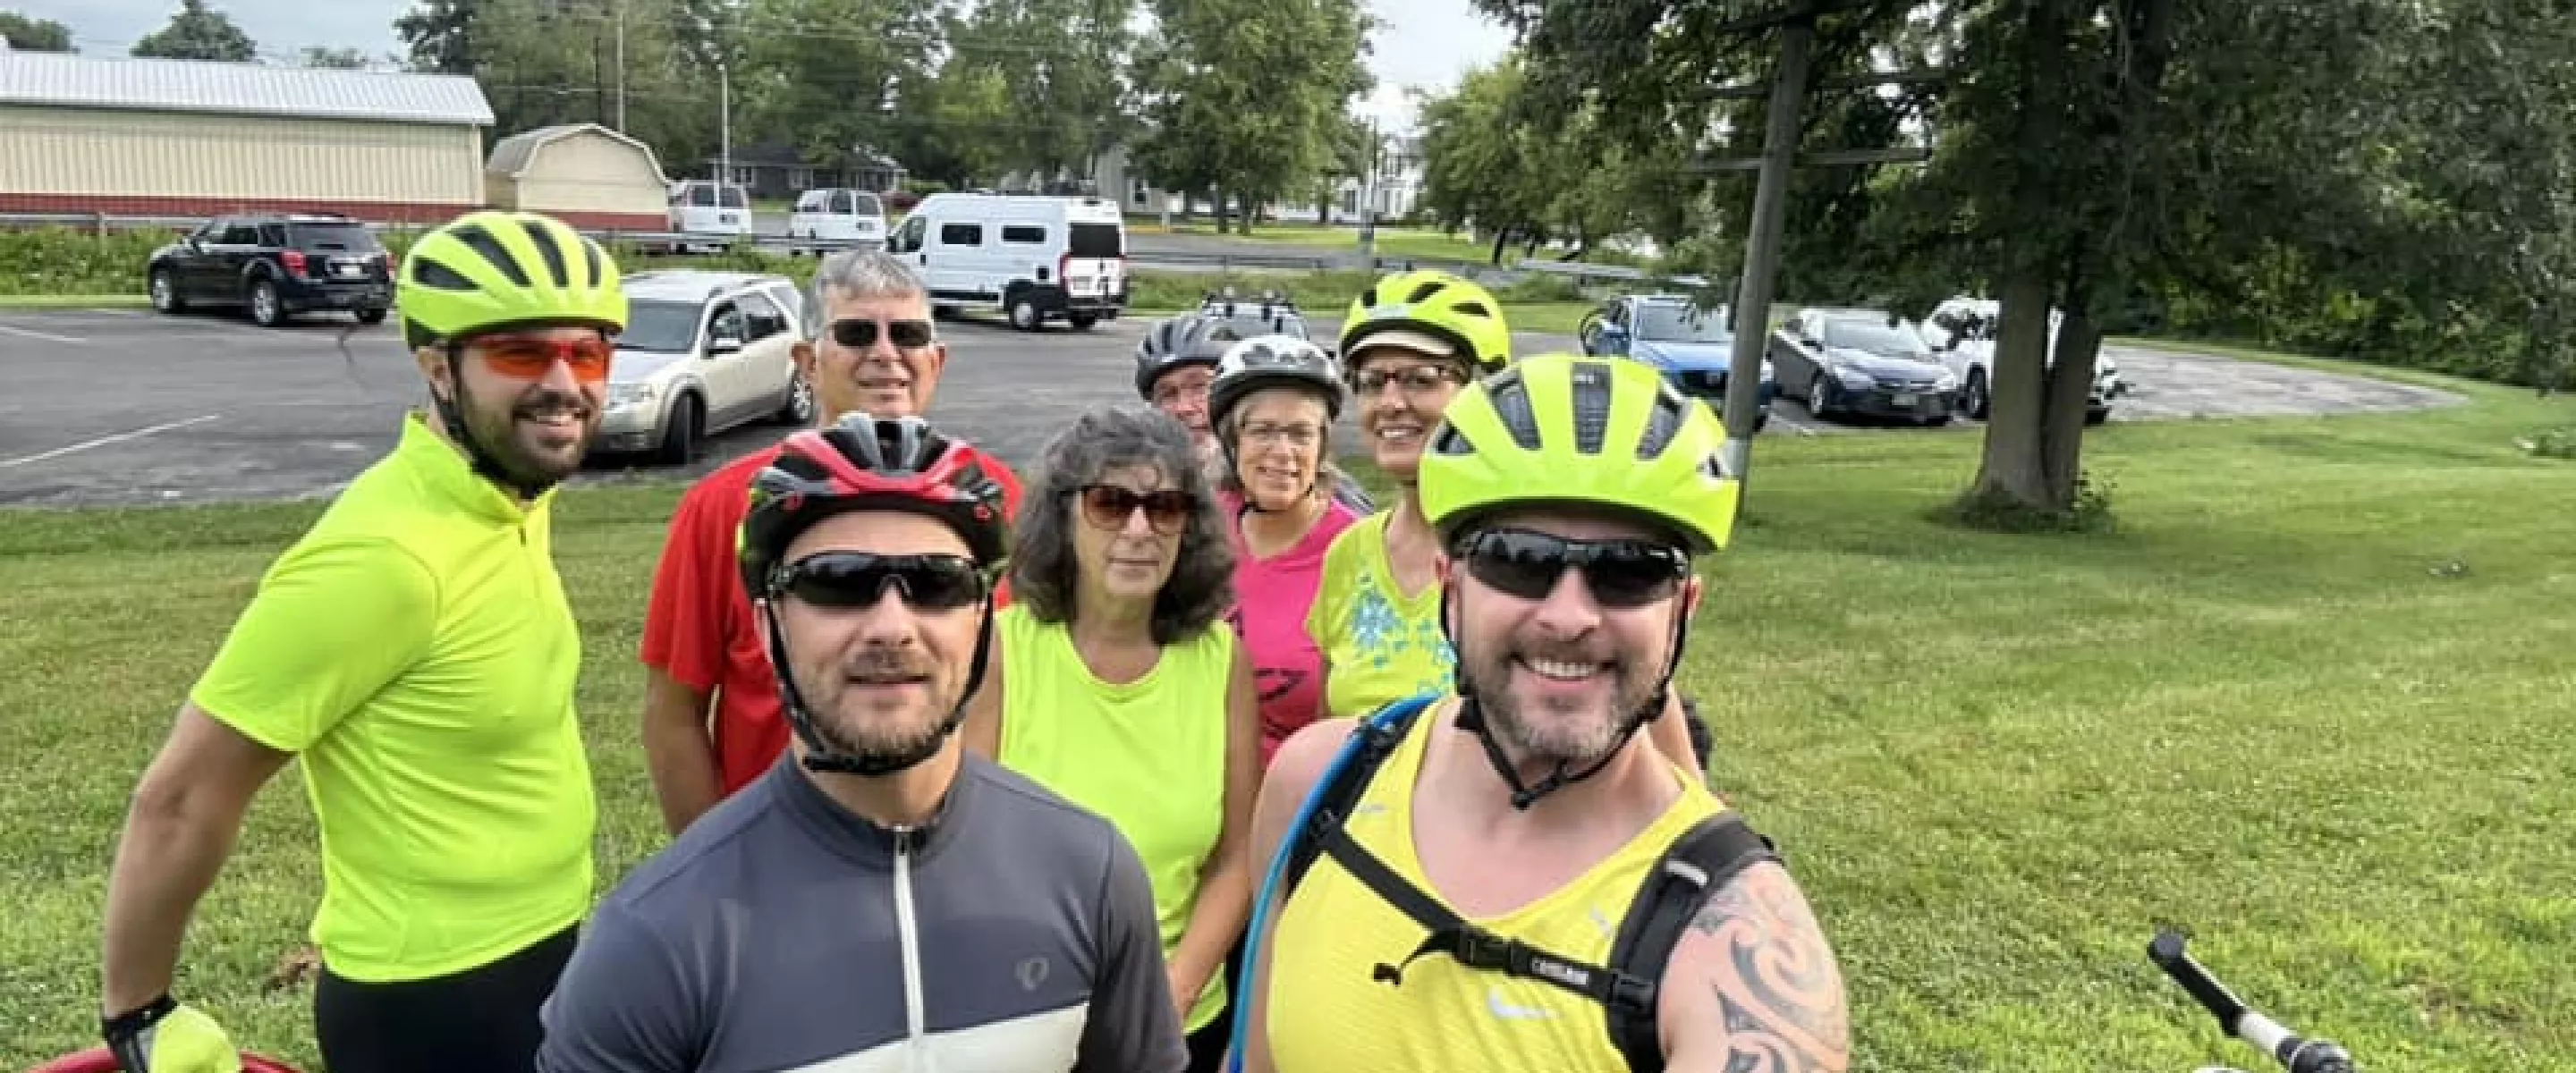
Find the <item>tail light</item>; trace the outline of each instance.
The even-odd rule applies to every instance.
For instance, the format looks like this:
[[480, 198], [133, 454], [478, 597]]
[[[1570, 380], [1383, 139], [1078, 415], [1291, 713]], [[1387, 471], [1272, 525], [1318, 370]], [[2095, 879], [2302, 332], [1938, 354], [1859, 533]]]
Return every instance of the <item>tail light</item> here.
[[281, 262], [290, 275], [299, 279], [307, 278], [307, 257], [302, 251], [288, 250], [281, 253]]

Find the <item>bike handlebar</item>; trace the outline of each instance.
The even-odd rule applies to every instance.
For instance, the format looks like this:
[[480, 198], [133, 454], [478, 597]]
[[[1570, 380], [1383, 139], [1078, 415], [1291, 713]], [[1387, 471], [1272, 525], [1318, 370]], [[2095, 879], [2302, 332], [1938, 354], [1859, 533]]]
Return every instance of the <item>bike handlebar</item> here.
[[2148, 947], [2149, 958], [2216, 1018], [2222, 1030], [2273, 1056], [2289, 1073], [2357, 1073], [2345, 1049], [2327, 1039], [2306, 1039], [2259, 1012], [2248, 1007], [2187, 954], [2184, 936], [2170, 929], [2160, 929]]

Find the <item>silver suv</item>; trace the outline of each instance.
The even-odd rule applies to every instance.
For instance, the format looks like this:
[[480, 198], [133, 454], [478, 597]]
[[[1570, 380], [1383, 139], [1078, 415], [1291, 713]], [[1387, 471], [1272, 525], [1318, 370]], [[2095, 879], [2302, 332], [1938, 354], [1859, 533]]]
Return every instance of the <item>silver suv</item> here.
[[653, 451], [663, 463], [685, 464], [695, 459], [708, 436], [766, 419], [797, 425], [811, 421], [814, 405], [811, 389], [793, 367], [792, 346], [799, 339], [804, 299], [792, 280], [779, 275], [685, 270], [647, 272], [624, 277], [630, 308], [628, 328], [618, 339], [603, 424], [593, 450], [604, 453]]

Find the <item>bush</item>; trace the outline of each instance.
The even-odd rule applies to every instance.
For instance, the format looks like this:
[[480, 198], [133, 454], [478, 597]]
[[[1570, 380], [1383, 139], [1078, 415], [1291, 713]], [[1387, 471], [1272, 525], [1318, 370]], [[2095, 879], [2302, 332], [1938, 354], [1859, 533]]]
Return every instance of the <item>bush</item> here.
[[2576, 426], [2544, 430], [2527, 437], [2516, 439], [2516, 446], [2527, 454], [2535, 457], [2570, 460], [2576, 460]]
[[173, 239], [173, 233], [155, 230], [112, 231], [104, 234], [59, 227], [30, 230], [0, 230], [0, 295], [140, 295], [147, 292], [145, 266], [152, 252]]

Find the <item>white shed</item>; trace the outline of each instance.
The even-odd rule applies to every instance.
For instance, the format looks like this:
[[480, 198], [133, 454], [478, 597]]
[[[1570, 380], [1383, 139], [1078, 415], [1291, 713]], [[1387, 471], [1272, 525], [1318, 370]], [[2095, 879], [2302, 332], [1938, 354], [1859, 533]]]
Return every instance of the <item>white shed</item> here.
[[650, 146], [602, 125], [585, 123], [537, 128], [496, 141], [485, 167], [486, 202], [491, 206], [552, 214], [579, 228], [657, 232], [668, 229], [668, 180]]

